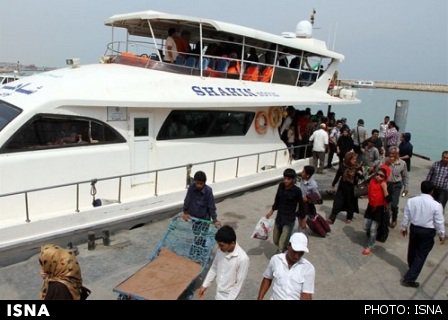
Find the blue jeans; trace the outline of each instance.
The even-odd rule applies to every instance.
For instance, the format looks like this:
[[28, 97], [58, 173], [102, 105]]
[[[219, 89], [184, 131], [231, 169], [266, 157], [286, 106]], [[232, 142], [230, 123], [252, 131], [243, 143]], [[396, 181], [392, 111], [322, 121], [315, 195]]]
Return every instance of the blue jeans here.
[[371, 249], [374, 247], [376, 240], [378, 226], [378, 222], [371, 219], [366, 218], [364, 222], [364, 229], [366, 230], [368, 237], [367, 247]]
[[397, 221], [399, 207], [399, 203], [402, 187], [403, 187], [402, 182], [389, 182], [388, 185], [388, 192], [391, 197], [392, 198], [391, 203], [392, 221], [395, 222]]

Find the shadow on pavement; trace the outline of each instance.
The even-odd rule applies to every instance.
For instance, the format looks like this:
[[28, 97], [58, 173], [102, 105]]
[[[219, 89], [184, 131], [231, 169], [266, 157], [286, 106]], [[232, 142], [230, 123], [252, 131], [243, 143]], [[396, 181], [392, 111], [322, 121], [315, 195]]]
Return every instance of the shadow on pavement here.
[[404, 262], [398, 257], [388, 252], [387, 252], [385, 248], [380, 246], [376, 246], [373, 251], [373, 255], [374, 254], [381, 259], [390, 265], [398, 269], [401, 275], [403, 276], [406, 272], [408, 268], [407, 264]]
[[251, 256], [254, 255], [260, 255], [264, 254], [264, 256], [269, 260], [275, 253], [276, 255], [277, 248], [271, 241], [273, 240], [270, 239], [266, 240], [259, 240], [259, 246], [248, 250], [247, 254]]
[[[377, 245], [381, 243], [377, 242], [377, 243], [372, 251], [373, 254], [384, 261], [388, 264], [398, 269], [402, 276], [409, 269], [406, 263], [402, 261], [402, 259], [386, 251], [384, 247]], [[352, 226], [345, 226], [342, 230], [346, 235], [353, 243], [358, 244], [363, 247], [366, 245], [367, 241], [366, 231], [359, 231], [355, 230]]]

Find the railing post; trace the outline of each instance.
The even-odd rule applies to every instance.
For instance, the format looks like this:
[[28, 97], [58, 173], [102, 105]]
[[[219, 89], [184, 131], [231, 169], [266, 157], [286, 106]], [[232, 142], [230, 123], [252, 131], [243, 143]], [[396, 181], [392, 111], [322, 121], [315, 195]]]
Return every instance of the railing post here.
[[157, 194], [158, 190], [158, 171], [155, 171], [155, 190], [154, 192], [155, 196], [158, 196], [158, 192]]
[[278, 149], [277, 151], [276, 149], [275, 154], [274, 166], [277, 167], [277, 161], [278, 153]]
[[236, 172], [236, 173], [235, 177], [238, 178], [239, 164], [240, 157], [237, 157]]
[[186, 173], [186, 188], [188, 188], [192, 182], [191, 173], [192, 165], [190, 164], [189, 163], [186, 167], [187, 172]]
[[30, 222], [29, 215], [28, 199], [28, 194], [29, 193], [25, 192], [25, 198], [26, 214], [26, 222], [28, 223]]
[[216, 161], [214, 161], [213, 164], [213, 180], [212, 180], [214, 184], [215, 182], [216, 168]]
[[121, 195], [122, 181], [122, 177], [119, 177], [119, 182], [118, 197], [118, 203], [121, 203]]
[[77, 183], [76, 186], [76, 210], [74, 211], [79, 212], [80, 212], [79, 209], [79, 183]]
[[257, 156], [257, 162], [256, 173], [260, 172], [259, 171], [259, 167], [260, 153], [258, 153]]

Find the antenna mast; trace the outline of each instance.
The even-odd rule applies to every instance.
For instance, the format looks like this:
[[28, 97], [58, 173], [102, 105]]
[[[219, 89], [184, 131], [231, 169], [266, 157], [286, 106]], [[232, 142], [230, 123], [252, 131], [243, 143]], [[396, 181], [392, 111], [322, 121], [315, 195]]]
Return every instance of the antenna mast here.
[[310, 21], [311, 25], [314, 25], [316, 10], [313, 8], [312, 14], [310, 16]]

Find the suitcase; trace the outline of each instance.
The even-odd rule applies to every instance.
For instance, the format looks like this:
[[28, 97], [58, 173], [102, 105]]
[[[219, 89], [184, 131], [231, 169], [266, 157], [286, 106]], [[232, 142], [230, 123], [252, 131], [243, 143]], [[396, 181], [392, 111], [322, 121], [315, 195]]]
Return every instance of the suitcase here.
[[327, 222], [320, 214], [316, 213], [313, 217], [308, 217], [307, 222], [307, 224], [312, 231], [322, 237], [325, 237], [328, 232], [331, 232], [331, 228]]

